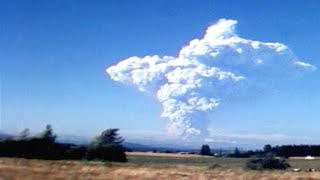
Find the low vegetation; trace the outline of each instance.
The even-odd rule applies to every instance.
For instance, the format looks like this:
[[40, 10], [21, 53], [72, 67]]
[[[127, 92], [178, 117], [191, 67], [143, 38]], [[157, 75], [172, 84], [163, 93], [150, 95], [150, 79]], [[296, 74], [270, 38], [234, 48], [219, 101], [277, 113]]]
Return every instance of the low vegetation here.
[[290, 167], [290, 165], [283, 159], [276, 158], [274, 154], [273, 153], [269, 153], [264, 156], [260, 158], [249, 159], [246, 163], [246, 167], [253, 170], [257, 170], [272, 169], [277, 169], [284, 170]]

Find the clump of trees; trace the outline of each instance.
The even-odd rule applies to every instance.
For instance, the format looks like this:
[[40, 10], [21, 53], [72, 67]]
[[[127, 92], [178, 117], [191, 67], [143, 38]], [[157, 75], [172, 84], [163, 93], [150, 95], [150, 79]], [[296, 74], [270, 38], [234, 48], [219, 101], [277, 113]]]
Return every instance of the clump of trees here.
[[314, 156], [320, 156], [320, 145], [284, 145], [282, 146], [275, 146], [271, 148], [271, 151], [275, 153], [279, 156], [287, 157], [296, 156], [309, 156], [307, 155]]
[[67, 159], [86, 159], [90, 160], [92, 159], [108, 161], [114, 161], [125, 162], [127, 161], [124, 149], [121, 143], [125, 140], [118, 135], [118, 129], [109, 129], [104, 131], [98, 136], [88, 145], [79, 145], [60, 143], [56, 142], [57, 135], [54, 134], [51, 126], [47, 125], [45, 130], [38, 135], [30, 136], [28, 128], [26, 129], [17, 136], [12, 138], [8, 138], [0, 140], [0, 157], [17, 157], [33, 159], [46, 159], [50, 160]]
[[200, 155], [205, 155], [209, 156], [213, 155], [211, 151], [210, 146], [206, 144], [202, 145], [200, 152]]
[[231, 153], [227, 156], [231, 157], [238, 158], [247, 158], [252, 156], [258, 153], [258, 151], [255, 152], [251, 151], [240, 151], [239, 148], [234, 148], [236, 149], [232, 152], [234, 153]]
[[125, 153], [125, 149], [123, 148], [121, 144], [124, 140], [122, 137], [120, 137], [118, 133], [117, 134], [118, 129], [110, 129], [103, 131], [100, 136], [97, 136], [89, 145], [87, 158], [90, 159], [99, 159], [111, 161], [116, 161], [125, 162], [127, 161]]
[[[238, 157], [242, 158], [243, 157], [247, 158], [252, 157], [246, 163], [246, 167], [249, 169], [255, 170], [272, 169], [278, 169], [283, 170], [289, 168], [290, 166], [287, 162], [283, 157], [288, 157], [291, 151], [290, 150], [286, 151], [282, 150], [287, 148], [287, 146], [278, 146], [272, 147], [272, 146], [268, 144], [264, 146], [262, 150], [240, 152], [237, 147], [234, 152], [228, 156], [233, 157]], [[302, 154], [306, 153], [302, 151], [301, 154]], [[294, 148], [290, 149], [293, 150]]]
[[262, 157], [258, 158], [254, 158], [247, 161], [246, 163], [246, 167], [253, 170], [274, 169], [277, 169], [284, 170], [291, 166], [284, 160], [286, 159], [276, 158], [276, 156], [272, 153], [268, 153]]
[[272, 153], [276, 155], [277, 156], [286, 158], [294, 156], [320, 156], [320, 145], [288, 145], [276, 146], [272, 146], [268, 144], [264, 146], [262, 150], [250, 151], [243, 151], [241, 152], [236, 149], [233, 153], [229, 154], [230, 157], [243, 157], [262, 156], [266, 155], [268, 153]]

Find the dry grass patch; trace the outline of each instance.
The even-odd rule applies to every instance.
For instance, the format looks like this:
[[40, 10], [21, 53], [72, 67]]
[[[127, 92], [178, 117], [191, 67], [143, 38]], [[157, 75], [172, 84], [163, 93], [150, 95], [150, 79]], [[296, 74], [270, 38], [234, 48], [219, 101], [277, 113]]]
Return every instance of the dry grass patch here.
[[121, 179], [126, 180], [135, 179], [166, 179], [170, 180], [181, 179], [197, 179], [201, 180], [210, 179], [229, 179], [277, 179], [320, 179], [320, 172], [302, 172], [280, 171], [257, 171], [247, 170], [240, 168], [229, 168], [218, 166], [213, 168], [202, 166], [170, 165], [164, 166], [161, 168], [142, 165], [136, 165], [128, 163], [109, 163], [97, 162], [75, 161], [56, 161], [34, 160], [7, 158], [0, 158], [0, 179], [7, 179], [18, 180], [22, 179], [26, 180], [41, 179], [68, 179], [72, 180], [81, 179]]

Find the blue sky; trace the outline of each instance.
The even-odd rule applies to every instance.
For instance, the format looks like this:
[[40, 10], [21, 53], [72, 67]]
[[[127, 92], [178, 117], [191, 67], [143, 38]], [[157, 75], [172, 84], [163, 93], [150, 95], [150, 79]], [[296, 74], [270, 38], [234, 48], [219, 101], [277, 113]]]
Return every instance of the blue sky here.
[[[284, 43], [301, 59], [320, 68], [319, 58], [320, 26], [318, 20], [320, 13], [317, 8], [319, 4], [316, 0], [304, 1], [236, 1], [158, 1], [83, 1], [79, 0], [69, 1], [8, 1], [0, 1], [0, 10], [1, 108], [1, 131], [10, 132], [17, 132], [27, 127], [36, 132], [44, 129], [46, 124], [52, 124], [56, 133], [92, 135], [111, 127], [116, 127], [129, 134], [165, 133], [166, 121], [160, 117], [162, 107], [152, 95], [141, 93], [132, 87], [112, 81], [105, 72], [106, 68], [129, 56], [141, 56], [157, 54], [175, 56], [181, 48], [191, 40], [202, 37], [206, 28], [221, 18], [230, 18], [238, 21], [237, 32], [242, 37], [259, 41]], [[283, 142], [319, 143], [320, 93], [319, 72], [316, 71], [299, 79], [293, 80], [280, 87], [276, 93], [243, 101], [227, 102], [218, 107], [212, 115], [210, 129], [231, 139], [242, 137], [255, 140], [262, 136], [284, 135]], [[277, 143], [277, 136], [270, 141]]]

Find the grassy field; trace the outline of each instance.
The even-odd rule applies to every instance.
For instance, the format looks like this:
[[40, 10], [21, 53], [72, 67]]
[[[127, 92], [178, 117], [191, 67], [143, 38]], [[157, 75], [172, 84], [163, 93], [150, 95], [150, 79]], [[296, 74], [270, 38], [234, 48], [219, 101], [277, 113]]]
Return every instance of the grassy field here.
[[[154, 153], [127, 153], [129, 163], [137, 165], [154, 166], [182, 165], [180, 164], [186, 165], [204, 167], [208, 167], [217, 166], [227, 168], [240, 168], [245, 169], [245, 165], [248, 158], [238, 158], [214, 157], [210, 156], [190, 155], [176, 154]], [[289, 170], [294, 168], [298, 168], [303, 170], [314, 169], [320, 170], [320, 159], [312, 160], [306, 160], [303, 158], [298, 158], [294, 159], [289, 159], [287, 160], [291, 166]]]
[[[106, 179], [192, 179], [320, 179], [320, 172], [293, 172], [290, 170], [281, 171], [277, 170], [256, 171], [244, 169], [244, 166], [247, 159], [229, 158], [223, 158], [205, 157], [185, 155], [174, 155], [165, 156], [165, 154], [136, 154], [132, 153], [128, 155], [129, 163], [109, 163], [89, 161], [56, 161], [34, 160], [11, 158], [0, 158], [0, 179], [31, 179]], [[293, 167], [305, 169], [310, 168], [320, 169], [320, 160], [288, 160]]]
[[136, 165], [155, 166], [159, 166], [182, 165], [195, 166], [204, 167], [208, 167], [217, 166], [231, 168], [243, 168], [247, 159], [241, 158], [217, 158], [209, 156], [189, 155], [174, 154], [154, 153], [151, 154], [129, 153], [128, 158], [129, 163]]

